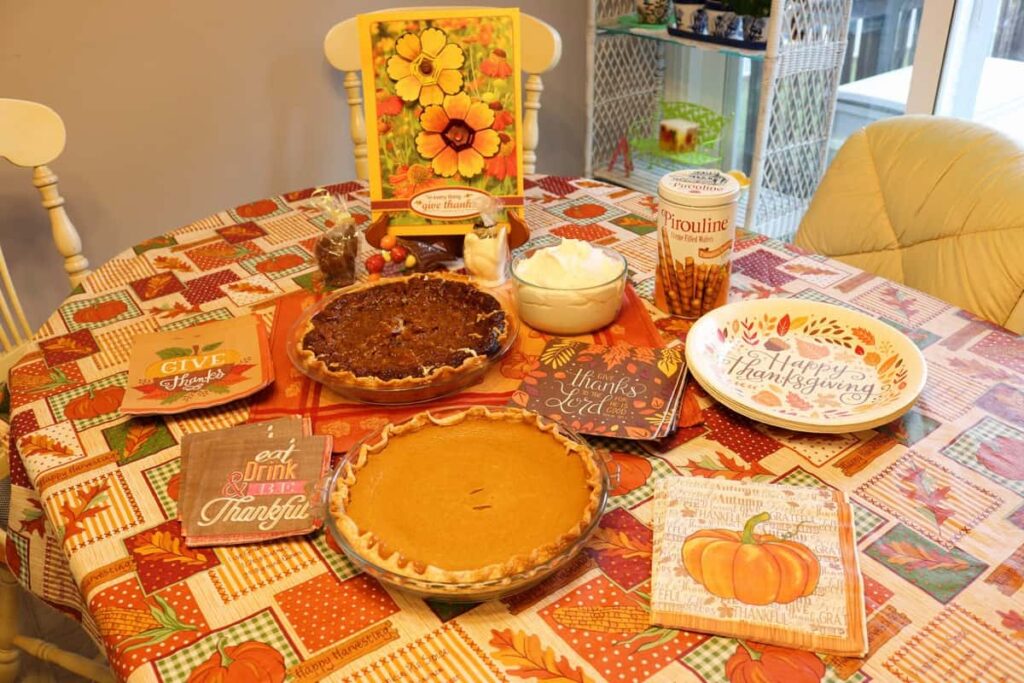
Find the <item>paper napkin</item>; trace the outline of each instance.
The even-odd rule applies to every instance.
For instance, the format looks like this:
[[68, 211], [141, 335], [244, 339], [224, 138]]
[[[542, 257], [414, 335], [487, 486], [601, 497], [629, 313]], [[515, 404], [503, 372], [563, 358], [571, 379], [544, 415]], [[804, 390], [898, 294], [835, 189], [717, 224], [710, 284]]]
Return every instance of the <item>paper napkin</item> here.
[[756, 642], [848, 656], [861, 656], [867, 651], [863, 588], [854, 539], [852, 511], [844, 493], [828, 488], [790, 486], [692, 477], [670, 477], [656, 482], [653, 515], [654, 531], [651, 624], [717, 634]]
[[171, 414], [223, 404], [252, 394], [273, 382], [273, 369], [266, 330], [260, 317], [250, 315], [176, 330], [137, 335], [133, 338], [128, 370], [128, 388], [120, 409], [123, 414]]
[[248, 543], [305, 534], [319, 528], [322, 523], [320, 492], [329, 467], [332, 444], [331, 436], [311, 436], [308, 431], [309, 421], [295, 416], [228, 429], [186, 435], [182, 440], [181, 489], [178, 511], [186, 544], [192, 547]]
[[537, 366], [531, 369], [511, 398], [510, 403], [542, 414], [565, 424], [580, 433], [627, 439], [645, 440], [660, 439], [675, 430], [686, 371], [681, 347], [657, 348], [622, 345], [608, 346], [555, 337], [549, 341], [539, 356]]

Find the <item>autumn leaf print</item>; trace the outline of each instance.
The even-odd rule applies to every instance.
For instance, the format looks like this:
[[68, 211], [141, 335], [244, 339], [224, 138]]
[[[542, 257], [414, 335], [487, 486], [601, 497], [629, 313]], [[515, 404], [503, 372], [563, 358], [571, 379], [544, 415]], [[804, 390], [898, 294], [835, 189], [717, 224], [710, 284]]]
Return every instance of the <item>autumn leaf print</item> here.
[[557, 369], [569, 363], [576, 355], [579, 349], [579, 344], [573, 341], [561, 339], [554, 341], [544, 349], [540, 357], [540, 362], [554, 369]]
[[944, 522], [955, 514], [954, 510], [944, 505], [950, 497], [951, 486], [935, 486], [925, 469], [912, 460], [909, 468], [900, 478], [899, 488], [909, 499], [915, 502], [933, 517], [937, 527], [941, 527]]
[[632, 538], [621, 530], [598, 527], [587, 546], [600, 553], [624, 559], [638, 558], [643, 559], [651, 559], [652, 549], [650, 543], [637, 539]]
[[244, 282], [239, 282], [228, 285], [228, 288], [239, 293], [246, 293], [258, 295], [273, 294], [272, 290], [264, 286], [252, 283]]
[[657, 363], [658, 370], [665, 376], [670, 378], [676, 375], [677, 372], [682, 364], [682, 355], [678, 347], [666, 349], [661, 350], [659, 359]]
[[158, 268], [174, 271], [189, 272], [192, 270], [191, 266], [186, 262], [179, 258], [171, 256], [157, 256], [153, 261], [153, 265]]
[[962, 571], [969, 567], [968, 563], [953, 556], [945, 555], [905, 541], [893, 541], [893, 542], [881, 545], [878, 550], [890, 563], [901, 566], [909, 570], [933, 570], [944, 569], [956, 571]]
[[38, 533], [41, 537], [45, 537], [45, 518], [41, 503], [36, 497], [31, 497], [27, 500], [32, 507], [24, 512], [21, 521], [21, 530], [27, 537], [34, 533]]
[[706, 453], [700, 460], [692, 462], [686, 465], [692, 476], [699, 476], [707, 478], [719, 478], [736, 481], [748, 479], [755, 480], [775, 476], [757, 462], [750, 463], [745, 467], [727, 454], [717, 450], [714, 458]]
[[490, 644], [493, 648], [492, 655], [507, 667], [519, 667], [510, 669], [507, 673], [520, 678], [534, 678], [550, 681], [564, 681], [574, 683], [592, 683], [592, 679], [585, 674], [581, 667], [573, 667], [564, 656], [558, 657], [553, 649], [544, 647], [536, 635], [528, 635], [522, 631], [507, 629], [501, 631], [493, 630]]
[[78, 494], [72, 493], [70, 497], [77, 502], [64, 501], [59, 509], [64, 525], [64, 537], [68, 539], [85, 531], [84, 521], [101, 513], [109, 508], [107, 492], [110, 486], [109, 480], [87, 487]]
[[19, 443], [18, 447], [22, 456], [26, 457], [40, 455], [47, 455], [59, 458], [70, 457], [77, 454], [66, 446], [54, 439], [42, 434], [36, 434], [24, 437]]
[[1024, 615], [1014, 610], [1006, 612], [997, 611], [997, 614], [1001, 617], [1003, 626], [1010, 629], [1012, 637], [1020, 640], [1024, 640]]
[[40, 342], [40, 346], [46, 351], [53, 353], [63, 352], [75, 354], [88, 352], [90, 348], [71, 337], [61, 337]]
[[200, 565], [204, 564], [207, 559], [205, 555], [184, 545], [181, 538], [177, 537], [166, 531], [154, 531], [142, 544], [134, 548], [132, 552], [154, 561], [169, 563], [177, 563], [189, 566]]
[[126, 431], [123, 452], [123, 457], [128, 458], [136, 454], [158, 430], [156, 422], [139, 422], [133, 421]]

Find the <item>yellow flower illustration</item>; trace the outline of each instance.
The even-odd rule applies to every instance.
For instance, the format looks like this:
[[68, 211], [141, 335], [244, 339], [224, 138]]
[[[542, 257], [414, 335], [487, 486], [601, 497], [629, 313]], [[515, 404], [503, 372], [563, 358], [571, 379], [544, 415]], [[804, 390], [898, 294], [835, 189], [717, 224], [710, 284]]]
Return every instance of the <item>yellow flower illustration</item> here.
[[465, 59], [462, 49], [453, 43], [448, 43], [445, 32], [436, 28], [427, 28], [418, 34], [406, 33], [396, 41], [396, 53], [387, 60], [387, 74], [396, 84], [396, 93], [407, 102], [418, 101], [423, 105], [440, 105], [445, 94], [454, 95], [463, 88], [463, 77], [460, 71]]
[[484, 169], [484, 159], [494, 156], [499, 151], [500, 141], [498, 133], [491, 128], [496, 114], [485, 104], [478, 101], [474, 102], [465, 92], [454, 95], [444, 96], [442, 106], [434, 105], [426, 107], [419, 120], [423, 130], [416, 137], [417, 150], [421, 156], [430, 160], [434, 172], [443, 177], [451, 177], [457, 172], [466, 179], [477, 175]]

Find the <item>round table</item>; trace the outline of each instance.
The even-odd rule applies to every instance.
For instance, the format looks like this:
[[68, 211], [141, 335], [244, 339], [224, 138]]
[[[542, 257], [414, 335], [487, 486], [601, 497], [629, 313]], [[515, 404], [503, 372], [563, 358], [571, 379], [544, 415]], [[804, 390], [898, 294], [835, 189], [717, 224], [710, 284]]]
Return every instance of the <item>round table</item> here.
[[[597, 441], [618, 461], [622, 476], [591, 546], [569, 566], [528, 592], [479, 606], [432, 604], [383, 587], [351, 565], [323, 532], [287, 542], [183, 552], [175, 509], [181, 435], [297, 410], [318, 413], [321, 428], [343, 443], [389, 419], [388, 410], [329, 403], [281, 365], [272, 395], [168, 418], [129, 418], [98, 397], [109, 387], [123, 387], [133, 335], [257, 312], [272, 326], [285, 304], [317, 289], [312, 251], [327, 219], [310, 204], [311, 188], [235, 207], [139, 244], [103, 265], [59, 307], [37, 334], [39, 348], [11, 370], [12, 513], [6, 555], [14, 574], [43, 600], [79, 616], [104, 648], [115, 674], [132, 681], [183, 681], [224, 647], [277, 675], [279, 661], [296, 680], [399, 680], [726, 681], [725, 663], [743, 647], [733, 639], [643, 627], [651, 554], [650, 505], [653, 481], [669, 475], [747, 479], [843, 489], [853, 501], [867, 604], [871, 652], [865, 660], [827, 656], [825, 680], [997, 680], [1024, 672], [1024, 342], [1021, 338], [924, 294], [761, 236], [746, 234], [737, 240], [731, 298], [792, 297], [837, 303], [869, 313], [906, 332], [923, 349], [929, 363], [929, 384], [915, 408], [901, 420], [876, 430], [842, 435], [795, 434], [754, 424], [696, 392], [702, 414], [663, 443]], [[528, 249], [571, 237], [613, 246], [629, 258], [631, 282], [641, 298], [651, 298], [657, 259], [655, 200], [641, 193], [585, 179], [532, 176], [527, 182]], [[496, 376], [495, 397], [529, 375], [540, 337], [527, 335]], [[328, 188], [346, 197], [360, 223], [368, 219], [366, 186], [350, 181]], [[677, 343], [689, 326], [649, 309], [665, 342]], [[777, 658], [776, 680], [796, 680], [802, 659], [813, 655], [789, 652]], [[63, 407], [80, 396], [94, 397], [86, 417], [65, 420]], [[584, 607], [595, 615], [587, 628], [562, 618], [565, 606]], [[647, 332], [630, 323], [606, 332], [637, 344]], [[599, 617], [610, 609], [637, 617], [612, 627]]]

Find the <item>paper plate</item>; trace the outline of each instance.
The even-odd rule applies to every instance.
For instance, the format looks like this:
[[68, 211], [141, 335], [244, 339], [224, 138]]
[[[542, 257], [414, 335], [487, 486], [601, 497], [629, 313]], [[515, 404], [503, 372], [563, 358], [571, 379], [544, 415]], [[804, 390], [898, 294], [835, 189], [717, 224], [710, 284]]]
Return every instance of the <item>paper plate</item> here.
[[911, 407], [926, 382], [926, 363], [919, 349], [904, 335], [888, 325], [866, 315], [832, 304], [790, 299], [767, 299], [729, 304], [701, 317], [687, 334], [686, 355], [688, 369], [709, 394], [734, 411], [764, 423], [796, 431], [839, 433], [868, 429], [897, 419]]

